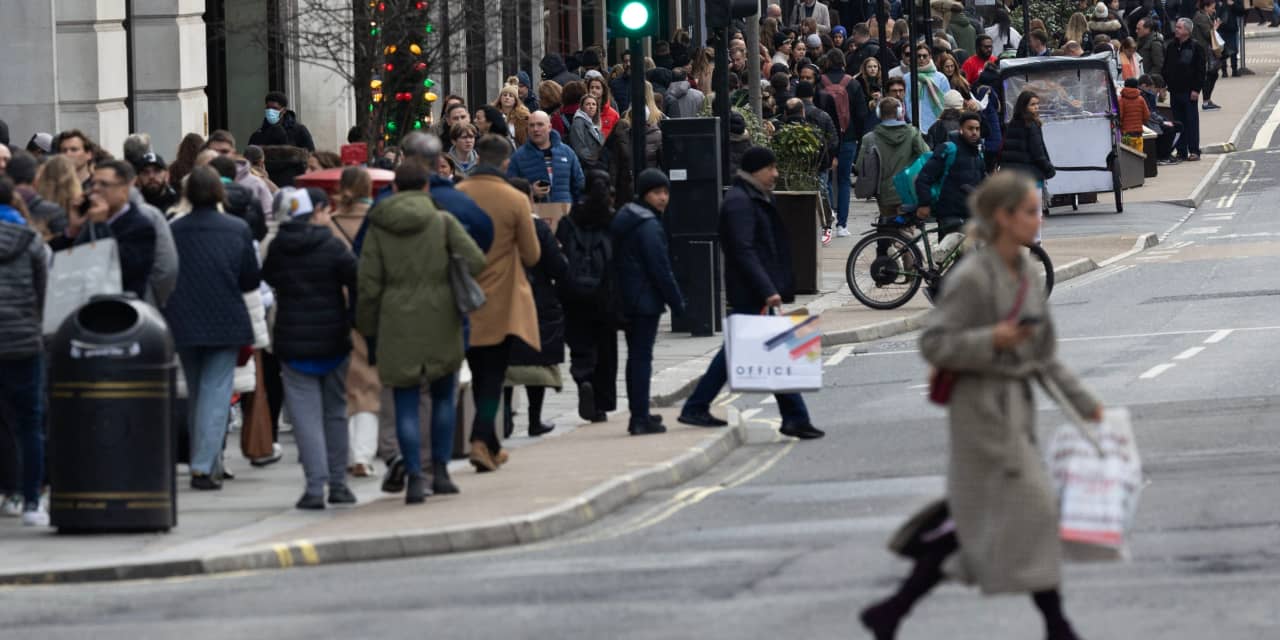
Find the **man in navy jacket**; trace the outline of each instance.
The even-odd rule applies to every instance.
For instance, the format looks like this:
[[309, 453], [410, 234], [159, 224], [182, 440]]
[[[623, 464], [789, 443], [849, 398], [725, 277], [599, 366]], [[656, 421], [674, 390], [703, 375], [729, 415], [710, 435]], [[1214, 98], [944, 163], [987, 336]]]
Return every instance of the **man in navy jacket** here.
[[[788, 234], [782, 223], [773, 198], [778, 172], [774, 153], [765, 147], [753, 147], [744, 154], [732, 187], [721, 204], [719, 230], [724, 258], [725, 292], [731, 314], [760, 315], [765, 309], [781, 307], [783, 303], [793, 301], [795, 288]], [[727, 426], [726, 422], [710, 415], [710, 406], [729, 377], [723, 348], [716, 356], [683, 408], [679, 419], [681, 423], [703, 427]], [[799, 394], [774, 394], [783, 420], [780, 433], [802, 439], [820, 439], [825, 434], [813, 426], [803, 399]]]
[[666, 208], [669, 201], [669, 180], [659, 169], [649, 168], [638, 175], [636, 201], [623, 206], [614, 217], [609, 230], [615, 246], [614, 261], [619, 296], [626, 321], [625, 328], [627, 346], [626, 383], [630, 414], [629, 433], [634, 436], [666, 432], [659, 416], [650, 415], [649, 398], [653, 351], [660, 319], [667, 306], [676, 314], [684, 312], [684, 299], [676, 282], [669, 259], [664, 229], [658, 218]]

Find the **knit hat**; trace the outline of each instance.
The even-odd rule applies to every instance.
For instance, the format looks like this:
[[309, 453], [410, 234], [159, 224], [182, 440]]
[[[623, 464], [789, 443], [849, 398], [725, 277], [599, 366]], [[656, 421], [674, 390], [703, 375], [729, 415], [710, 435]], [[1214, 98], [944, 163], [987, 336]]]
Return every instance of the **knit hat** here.
[[836, 26], [831, 29], [831, 35], [834, 36], [838, 34], [843, 37], [847, 37], [847, 30], [842, 26]]
[[948, 91], [944, 94], [943, 101], [944, 109], [952, 109], [961, 110], [964, 106], [964, 96], [958, 91], [953, 89]]
[[817, 34], [810, 34], [805, 41], [808, 48], [815, 49], [821, 47], [821, 37]]
[[669, 188], [670, 184], [668, 178], [661, 170], [654, 168], [648, 168], [641, 172], [636, 179], [636, 187], [635, 191], [637, 200], [641, 199], [650, 191], [660, 188]]
[[731, 134], [740, 135], [746, 133], [746, 125], [744, 117], [738, 112], [735, 111], [730, 113], [729, 129]]
[[815, 92], [813, 84], [807, 81], [800, 81], [796, 87], [795, 97], [800, 98], [812, 98], [815, 96]]
[[529, 74], [523, 70], [519, 70], [516, 75], [518, 79], [519, 85], [523, 86], [527, 88], [532, 88], [531, 80]]
[[749, 173], [753, 173], [770, 166], [776, 164], [776, 158], [774, 153], [770, 149], [760, 146], [753, 146], [743, 153], [739, 165], [742, 171]]
[[604, 76], [598, 69], [593, 69], [586, 72], [584, 80], [590, 80], [594, 78], [605, 80]]
[[1109, 12], [1106, 4], [1102, 2], [1098, 2], [1095, 6], [1092, 12], [1092, 17], [1096, 20], [1104, 20], [1108, 18]]
[[780, 32], [774, 34], [774, 49], [779, 48], [784, 45], [789, 37], [785, 34]]

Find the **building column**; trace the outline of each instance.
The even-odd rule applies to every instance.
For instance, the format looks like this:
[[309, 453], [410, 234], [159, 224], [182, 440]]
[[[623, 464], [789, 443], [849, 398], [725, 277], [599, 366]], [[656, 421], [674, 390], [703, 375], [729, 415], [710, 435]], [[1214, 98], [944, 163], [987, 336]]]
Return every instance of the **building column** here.
[[183, 136], [192, 132], [208, 136], [208, 100], [204, 90], [207, 83], [206, 34], [203, 18], [205, 0], [134, 0], [131, 20], [134, 82], [134, 120], [137, 130], [151, 134], [153, 149], [166, 158], [172, 158]]
[[0, 60], [22, 62], [5, 64], [4, 75], [5, 91], [0, 92], [0, 117], [10, 126], [11, 144], [23, 148], [35, 132], [56, 133], [59, 129], [57, 67], [59, 53], [55, 40], [55, 4], [51, 2], [18, 2], [4, 7], [5, 20], [0, 20]]
[[[59, 63], [56, 74], [58, 106], [57, 128], [63, 130], [74, 128], [82, 130], [100, 145], [116, 155], [121, 155], [124, 140], [129, 134], [129, 113], [125, 101], [128, 95], [128, 80], [126, 36], [122, 24], [125, 17], [124, 2], [95, 2], [60, 0], [55, 4], [56, 36]], [[172, 52], [155, 52], [156, 56], [170, 56]]]
[[487, 70], [485, 74], [486, 84], [486, 96], [491, 100], [496, 98], [505, 80], [503, 58], [503, 37], [518, 38], [517, 34], [506, 34], [503, 29], [502, 6], [499, 0], [489, 0], [486, 4], [485, 14], [486, 26], [485, 57]]
[[[304, 59], [292, 59], [289, 66], [290, 79], [289, 83], [291, 107], [297, 114], [299, 122], [308, 127], [318, 150], [338, 151], [346, 142], [349, 129], [355, 124], [355, 91], [347, 78], [354, 77], [354, 69], [348, 69], [345, 77], [332, 70]], [[309, 13], [300, 11], [299, 28], [303, 33], [327, 33], [332, 30], [322, 24], [310, 25], [306, 21], [330, 17], [320, 13]], [[345, 24], [351, 21], [351, 0], [324, 0], [327, 9], [346, 16]], [[354, 34], [348, 28], [342, 36], [344, 45], [354, 51]], [[326, 60], [328, 65], [338, 64], [338, 60]], [[353, 64], [353, 60], [346, 60], [343, 64]], [[300, 51], [295, 45], [289, 51]]]

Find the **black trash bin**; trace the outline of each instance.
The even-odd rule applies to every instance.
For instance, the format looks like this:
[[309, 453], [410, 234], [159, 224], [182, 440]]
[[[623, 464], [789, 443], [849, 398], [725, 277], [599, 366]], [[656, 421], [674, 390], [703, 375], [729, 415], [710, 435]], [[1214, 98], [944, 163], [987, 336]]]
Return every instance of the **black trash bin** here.
[[50, 345], [50, 440], [51, 524], [61, 531], [165, 531], [176, 525], [175, 463], [171, 424], [171, 408], [175, 372], [173, 340], [159, 311], [127, 294], [95, 297], [62, 322]]

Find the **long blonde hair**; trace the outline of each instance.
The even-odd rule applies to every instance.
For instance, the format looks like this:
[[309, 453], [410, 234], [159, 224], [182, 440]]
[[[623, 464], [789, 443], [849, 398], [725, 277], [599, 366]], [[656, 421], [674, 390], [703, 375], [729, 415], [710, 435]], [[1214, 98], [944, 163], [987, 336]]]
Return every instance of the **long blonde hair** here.
[[[505, 116], [509, 118], [513, 115], [520, 115], [527, 118], [529, 113], [527, 108], [520, 99], [518, 85], [513, 85], [507, 84], [499, 92], [498, 96], [491, 105], [497, 108]], [[501, 100], [502, 96], [510, 94], [514, 101], [514, 106], [510, 113], [502, 109]]]
[[1083, 13], [1077, 12], [1071, 15], [1065, 31], [1065, 41], [1073, 41], [1084, 44], [1085, 36], [1088, 31], [1088, 22]]
[[349, 212], [359, 201], [372, 197], [372, 183], [370, 174], [365, 168], [358, 166], [349, 166], [341, 173], [338, 192], [334, 199], [340, 211]]
[[[646, 121], [648, 125], [656, 126], [660, 123], [664, 116], [656, 103], [653, 89], [650, 82], [645, 81], [645, 95]], [[635, 124], [632, 118], [633, 106], [627, 110], [626, 117], [629, 123]]]
[[996, 211], [1016, 209], [1028, 195], [1037, 189], [1035, 182], [1026, 174], [1016, 171], [1000, 171], [985, 179], [968, 198], [968, 207], [974, 216], [965, 231], [967, 236], [977, 238], [987, 242], [994, 242], [998, 236], [999, 228], [995, 220]]
[[64, 155], [56, 155], [49, 158], [42, 166], [36, 177], [35, 188], [38, 194], [44, 199], [55, 203], [69, 214], [78, 207], [84, 196], [81, 184], [76, 174], [74, 163]]

